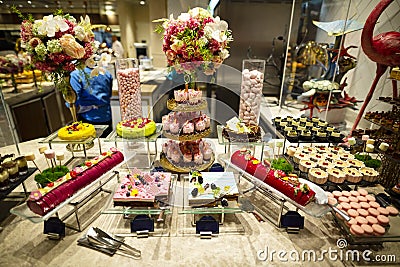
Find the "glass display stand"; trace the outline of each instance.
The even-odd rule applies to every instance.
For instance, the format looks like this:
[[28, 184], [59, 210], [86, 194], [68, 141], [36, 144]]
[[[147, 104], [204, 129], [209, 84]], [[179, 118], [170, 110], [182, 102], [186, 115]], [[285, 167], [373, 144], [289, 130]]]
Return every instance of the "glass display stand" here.
[[23, 189], [24, 192], [20, 192], [22, 193], [24, 198], [28, 197], [29, 195], [25, 185], [25, 180], [31, 176], [37, 169], [36, 167], [32, 168], [33, 167], [29, 167], [27, 173], [23, 175], [19, 175], [19, 177], [14, 182], [10, 182], [8, 186], [4, 188], [0, 189], [0, 200], [2, 200], [7, 197], [9, 197], [9, 195], [14, 189], [20, 185], [22, 185]]
[[[250, 187], [242, 192], [244, 194], [256, 191], [261, 194], [264, 200], [270, 200], [268, 201], [263, 201], [263, 206], [267, 207], [268, 206], [265, 202], [272, 203], [279, 208], [276, 214], [270, 214], [270, 209], [262, 209], [255, 207], [256, 211], [271, 222], [278, 227], [281, 227], [281, 221], [283, 214], [284, 210], [288, 211], [293, 208], [297, 211], [301, 211], [308, 215], [319, 218], [323, 216], [332, 209], [327, 205], [323, 205], [312, 202], [305, 206], [301, 206], [301, 205], [295, 202], [279, 191], [272, 187], [246, 172], [240, 168], [230, 162], [230, 157], [225, 155], [219, 159], [225, 163], [225, 170], [231, 169], [238, 173], [239, 181], [238, 185], [246, 182]], [[299, 178], [300, 182], [306, 182], [306, 180]], [[241, 178], [245, 178], [243, 182]], [[315, 192], [314, 188], [312, 188]]]
[[67, 146], [67, 150], [71, 152], [72, 153], [72, 157], [64, 163], [66, 165], [71, 162], [75, 157], [76, 159], [75, 152], [82, 151], [83, 151], [84, 155], [84, 158], [87, 158], [87, 150], [93, 147], [94, 145], [94, 140], [97, 139], [99, 148], [100, 154], [102, 153], [100, 140], [98, 136], [101, 136], [104, 131], [108, 126], [106, 125], [94, 125], [96, 132], [96, 134], [97, 138], [92, 136], [82, 140], [63, 140], [58, 137], [58, 131], [56, 131], [51, 134], [45, 138], [39, 141], [39, 143], [48, 143], [51, 150], [53, 144], [66, 144]]
[[[260, 157], [261, 161], [263, 160], [265, 143], [262, 138], [259, 141], [255, 142], [232, 142], [227, 139], [223, 137], [222, 133], [224, 126], [220, 125], [217, 125], [217, 130], [218, 142], [220, 145], [224, 145], [225, 149], [225, 154], [231, 156], [232, 146], [236, 146], [245, 147], [249, 148], [252, 151], [253, 155], [257, 155], [255, 153], [256, 147], [260, 147]], [[263, 138], [264, 134], [264, 133], [262, 129], [261, 130], [261, 135]]]
[[[102, 227], [116, 236], [134, 236], [138, 237], [161, 236], [170, 236], [170, 232], [172, 221], [172, 204], [175, 190], [174, 189], [177, 185], [177, 180], [178, 176], [175, 174], [171, 174], [171, 179], [169, 195], [164, 199], [157, 200], [152, 205], [144, 206], [114, 206], [112, 196], [104, 207], [106, 207], [102, 212], [101, 219], [100, 217]], [[145, 230], [132, 231], [131, 225], [138, 215], [143, 215], [149, 217], [154, 230], [153, 231]], [[114, 193], [119, 185], [114, 188], [113, 193]]]
[[[55, 216], [65, 223], [66, 227], [80, 232], [92, 222], [100, 215], [100, 212], [90, 213], [84, 215], [90, 215], [90, 219], [86, 220], [85, 225], [82, 224], [78, 212], [86, 204], [95, 198], [98, 194], [103, 192], [111, 194], [113, 192], [108, 189], [103, 187], [115, 177], [118, 177], [119, 173], [116, 170], [119, 165], [112, 170], [108, 172], [97, 179], [87, 186], [83, 188], [49, 212], [43, 216], [33, 213], [29, 208], [26, 202], [15, 207], [10, 210], [11, 213], [35, 223], [40, 223], [46, 221], [50, 218]], [[71, 215], [75, 215], [77, 226], [67, 223], [66, 221]], [[67, 206], [71, 208], [67, 211], [62, 209]], [[66, 211], [66, 213], [61, 215], [61, 210]]]
[[[238, 196], [226, 197], [228, 201], [228, 207], [223, 207], [219, 198], [209, 204], [201, 206], [193, 206], [189, 205], [189, 175], [181, 175], [180, 186], [176, 188], [180, 191], [175, 193], [176, 197], [174, 204], [175, 207], [181, 207], [178, 212], [179, 216], [179, 220], [178, 225], [182, 225], [182, 228], [178, 229], [178, 233], [182, 235], [196, 235], [202, 238], [211, 238], [211, 236], [215, 236], [221, 234], [245, 234], [245, 229], [241, 222], [240, 214], [244, 211], [239, 207], [238, 200]], [[199, 226], [204, 218], [212, 216], [212, 220], [219, 232], [207, 231], [202, 231], [200, 226]]]
[[[158, 154], [157, 149], [157, 141], [160, 136], [162, 132], [162, 124], [157, 122], [156, 127], [156, 132], [150, 136], [138, 138], [125, 138], [118, 136], [115, 130], [108, 135], [104, 142], [113, 142], [116, 148], [123, 146], [123, 150], [126, 157], [129, 157], [133, 160], [127, 162], [128, 169], [135, 167], [143, 169], [151, 168]], [[150, 147], [150, 143], [154, 145], [153, 152]], [[144, 153], [140, 152], [144, 149]]]

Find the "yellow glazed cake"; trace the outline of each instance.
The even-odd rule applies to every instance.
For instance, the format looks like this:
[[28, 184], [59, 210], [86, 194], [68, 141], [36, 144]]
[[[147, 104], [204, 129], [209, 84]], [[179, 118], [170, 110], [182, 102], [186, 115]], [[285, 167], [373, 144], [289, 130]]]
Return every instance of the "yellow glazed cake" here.
[[78, 140], [84, 140], [90, 137], [96, 137], [96, 131], [93, 125], [88, 123], [76, 122], [75, 122], [70, 125], [66, 126], [62, 128], [58, 131], [58, 137], [63, 140], [77, 141]]

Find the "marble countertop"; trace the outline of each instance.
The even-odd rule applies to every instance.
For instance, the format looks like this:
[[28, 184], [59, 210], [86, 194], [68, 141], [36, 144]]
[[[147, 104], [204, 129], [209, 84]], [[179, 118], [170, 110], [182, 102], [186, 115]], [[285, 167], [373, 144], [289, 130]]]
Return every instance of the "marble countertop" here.
[[[259, 222], [253, 213], [243, 212], [226, 218], [220, 235], [211, 239], [201, 239], [194, 235], [194, 228], [189, 224], [190, 215], [178, 214], [181, 207], [172, 207], [172, 214], [166, 222], [168, 226], [157, 236], [139, 239], [135, 237], [125, 237], [126, 243], [142, 251], [142, 257], [139, 261], [120, 255], [109, 256], [93, 250], [77, 245], [77, 240], [83, 236], [87, 228], [82, 233], [67, 229], [65, 238], [59, 241], [49, 240], [43, 233], [43, 223], [35, 224], [27, 220], [12, 215], [1, 225], [3, 229], [0, 234], [2, 248], [0, 252], [0, 266], [79, 266], [84, 264], [90, 266], [130, 266], [137, 264], [144, 266], [253, 266], [259, 265], [276, 266], [345, 266], [364, 265], [366, 262], [339, 261], [325, 256], [324, 261], [292, 261], [287, 254], [283, 257], [287, 262], [280, 261], [277, 253], [282, 250], [292, 254], [296, 252], [301, 253], [306, 250], [314, 250], [320, 256], [322, 250], [338, 249], [336, 242], [342, 235], [331, 214], [327, 214], [321, 218], [316, 218], [305, 215], [305, 227], [297, 234], [289, 234], [283, 229], [278, 228], [268, 221]], [[121, 215], [101, 214], [91, 225], [112, 232], [115, 224], [127, 229], [129, 224], [123, 221]], [[39, 168], [46, 168], [47, 164], [43, 156], [39, 154], [38, 147], [47, 145], [38, 143], [39, 139], [19, 144], [21, 154], [34, 151]], [[384, 246], [367, 246], [357, 247], [361, 252], [366, 249], [371, 249], [374, 254], [397, 254], [397, 265], [399, 261], [399, 243], [384, 243]], [[84, 207], [81, 211], [82, 216], [104, 207], [106, 199], [109, 195], [103, 195], [93, 204]], [[269, 206], [269, 202], [253, 191], [241, 196], [242, 200], [252, 200], [256, 205]], [[16, 146], [0, 147], [0, 154], [11, 153], [17, 153]], [[215, 139], [210, 139], [213, 143], [216, 154], [223, 153], [224, 147], [218, 144]], [[27, 180], [26, 184], [28, 191], [35, 189], [36, 185], [32, 177]], [[127, 155], [130, 144], [126, 143], [116, 145]], [[89, 156], [94, 156], [99, 153], [97, 144], [87, 152]], [[103, 151], [113, 146], [113, 142], [105, 142], [101, 139]], [[65, 144], [54, 144], [53, 148], [58, 151], [65, 151]], [[241, 228], [240, 233], [228, 230], [236, 227]], [[269, 256], [266, 260], [262, 251], [267, 252]], [[134, 148], [134, 152], [139, 152], [141, 148]], [[22, 191], [21, 185], [14, 191]], [[161, 145], [163, 140], [159, 140], [156, 144]], [[271, 254], [274, 250], [273, 259], [271, 262]], [[65, 152], [67, 157], [70, 152]]]

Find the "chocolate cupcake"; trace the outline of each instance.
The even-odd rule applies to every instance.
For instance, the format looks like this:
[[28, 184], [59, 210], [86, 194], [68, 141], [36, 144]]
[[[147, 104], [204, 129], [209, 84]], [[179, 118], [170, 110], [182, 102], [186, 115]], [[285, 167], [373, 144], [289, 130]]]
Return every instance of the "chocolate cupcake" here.
[[298, 134], [296, 130], [292, 130], [286, 133], [286, 137], [289, 142], [298, 142], [299, 139]]
[[306, 131], [302, 131], [299, 137], [299, 140], [306, 141], [310, 141], [312, 140], [312, 136], [311, 131], [307, 130]]
[[338, 143], [342, 142], [342, 137], [340, 132], [338, 131], [335, 131], [331, 132], [329, 137], [329, 141], [333, 143]]

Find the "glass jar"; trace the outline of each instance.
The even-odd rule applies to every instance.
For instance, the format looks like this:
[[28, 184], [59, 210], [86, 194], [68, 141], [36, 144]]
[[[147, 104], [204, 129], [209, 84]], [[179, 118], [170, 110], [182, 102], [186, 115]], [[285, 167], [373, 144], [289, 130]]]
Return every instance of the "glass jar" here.
[[9, 178], [10, 182], [14, 182], [18, 179], [19, 175], [18, 170], [18, 166], [16, 162], [12, 160], [13, 161], [9, 161], [3, 162], [2, 167], [8, 172], [9, 176]]
[[27, 161], [25, 157], [26, 156], [20, 156], [18, 157], [14, 160], [17, 164], [18, 165], [18, 169], [19, 175], [24, 175], [28, 172], [28, 168]]
[[123, 58], [116, 60], [116, 74], [118, 83], [119, 93], [119, 97], [121, 116], [121, 120], [127, 120], [135, 118], [142, 117], [141, 93], [140, 80], [139, 65], [137, 59], [133, 58]]
[[6, 169], [2, 167], [0, 167], [0, 190], [5, 190], [9, 188], [9, 175]]
[[247, 59], [243, 61], [242, 70], [242, 74], [241, 93], [240, 97], [239, 118], [244, 122], [250, 124], [258, 124], [260, 115], [260, 110], [263, 93], [262, 94], [264, 77], [265, 65], [265, 60], [255, 59]]

